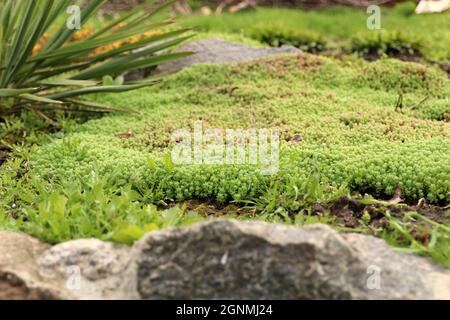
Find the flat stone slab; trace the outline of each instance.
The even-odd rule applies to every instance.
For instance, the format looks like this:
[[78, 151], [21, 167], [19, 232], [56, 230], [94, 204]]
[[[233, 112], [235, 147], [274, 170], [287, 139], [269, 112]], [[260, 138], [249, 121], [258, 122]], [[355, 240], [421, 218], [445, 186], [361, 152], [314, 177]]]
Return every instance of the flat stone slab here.
[[300, 50], [292, 46], [284, 46], [279, 48], [251, 46], [249, 45], [222, 40], [217, 38], [202, 40], [190, 42], [182, 45], [177, 48], [176, 51], [188, 51], [196, 53], [191, 56], [178, 60], [169, 62], [158, 66], [157, 70], [160, 72], [172, 72], [177, 71], [195, 64], [204, 63], [209, 63], [220, 64], [232, 62], [244, 62], [258, 59], [278, 54], [295, 53], [301, 52]]

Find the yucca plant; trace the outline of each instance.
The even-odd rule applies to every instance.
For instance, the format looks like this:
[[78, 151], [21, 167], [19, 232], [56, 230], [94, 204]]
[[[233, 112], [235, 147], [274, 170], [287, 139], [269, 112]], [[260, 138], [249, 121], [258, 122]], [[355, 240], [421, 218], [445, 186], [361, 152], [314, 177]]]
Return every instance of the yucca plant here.
[[[73, 110], [93, 110], [103, 112], [118, 110], [113, 107], [99, 104], [81, 97], [85, 95], [102, 92], [119, 92], [136, 89], [154, 84], [156, 79], [150, 79], [132, 82], [112, 81], [102, 81], [103, 78], [109, 79], [126, 71], [155, 66], [161, 63], [189, 55], [186, 51], [171, 53], [168, 49], [189, 38], [185, 34], [188, 29], [166, 28], [174, 21], [168, 20], [153, 21], [155, 14], [171, 5], [174, 1], [169, 1], [157, 6], [151, 1], [147, 1], [96, 30], [85, 39], [74, 40], [74, 34], [80, 30], [68, 28], [65, 20], [67, 8], [73, 4], [73, 0], [0, 0], [0, 116], [18, 112], [25, 109], [31, 110], [45, 117], [44, 110], [52, 109]], [[80, 20], [81, 28], [96, 15], [107, 0], [81, 1]], [[155, 29], [151, 36], [144, 36]], [[114, 45], [122, 41], [121, 46]], [[110, 50], [98, 50], [106, 47]], [[43, 38], [48, 38], [43, 45]], [[126, 41], [131, 38], [137, 41]], [[152, 9], [146, 10], [151, 5]]]

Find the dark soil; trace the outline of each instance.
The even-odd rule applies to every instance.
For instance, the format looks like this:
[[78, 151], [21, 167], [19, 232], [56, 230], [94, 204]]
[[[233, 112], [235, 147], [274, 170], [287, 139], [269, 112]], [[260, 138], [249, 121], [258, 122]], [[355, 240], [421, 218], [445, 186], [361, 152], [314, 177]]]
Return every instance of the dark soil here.
[[0, 167], [8, 158], [8, 156], [11, 151], [11, 150], [8, 146], [2, 145], [0, 145]]
[[[233, 214], [237, 215], [244, 214], [248, 213], [248, 209], [232, 204], [224, 204], [217, 201], [211, 200], [199, 200], [193, 199], [195, 200], [189, 200], [184, 202], [183, 204], [186, 208], [186, 210], [190, 211], [194, 211], [199, 214], [203, 216], [211, 216], [218, 217], [223, 216], [229, 214]], [[168, 206], [172, 206], [176, 205], [175, 203]]]
[[[422, 200], [417, 205], [399, 204], [377, 203], [371, 204], [363, 204], [360, 200], [347, 197], [342, 197], [335, 201], [327, 204], [320, 204], [316, 205], [311, 208], [311, 214], [322, 216], [328, 214], [335, 219], [338, 225], [349, 228], [356, 228], [361, 226], [361, 217], [367, 212], [370, 216], [370, 221], [369, 226], [376, 228], [386, 228], [389, 224], [386, 218], [387, 210], [394, 217], [400, 220], [404, 219], [404, 214], [408, 212], [416, 212], [429, 219], [438, 223], [450, 225], [450, 216], [445, 215], [450, 208], [431, 205]], [[230, 214], [239, 215], [253, 215], [258, 214], [257, 210], [248, 207], [244, 207], [233, 204], [222, 204], [216, 201], [206, 200], [190, 200], [183, 203], [187, 210], [194, 211], [203, 216], [212, 216], [216, 217]], [[422, 221], [417, 221], [413, 223], [419, 225], [424, 225]], [[176, 204], [171, 204], [168, 206], [173, 206]]]
[[[391, 58], [392, 58], [407, 62], [411, 62], [422, 63], [423, 61], [423, 55], [418, 52], [414, 54], [404, 53], [391, 53], [387, 55]], [[375, 61], [380, 59], [381, 58], [379, 54], [378, 53], [374, 53], [370, 54], [371, 53], [363, 55], [363, 58], [368, 61]]]
[[347, 227], [354, 228], [360, 226], [360, 220], [366, 211], [370, 216], [370, 226], [377, 227], [387, 227], [388, 223], [386, 217], [386, 212], [389, 211], [392, 216], [401, 220], [403, 219], [404, 213], [414, 211], [436, 222], [444, 224], [450, 224], [450, 216], [446, 216], [445, 213], [449, 208], [440, 207], [427, 204], [423, 202], [416, 205], [404, 205], [394, 204], [390, 205], [380, 204], [364, 204], [357, 200], [347, 197], [343, 197], [334, 202], [326, 205], [317, 205], [312, 208], [312, 214], [322, 214], [328, 211], [332, 217], [335, 217], [340, 225]]
[[440, 68], [443, 70], [450, 76], [450, 63], [442, 63], [441, 65], [440, 63]]
[[[391, 223], [387, 217], [388, 213], [394, 218], [407, 223], [408, 232], [419, 242], [425, 245], [431, 240], [431, 232], [435, 227], [428, 222], [418, 219], [409, 219], [405, 222], [405, 215], [409, 212], [415, 212], [435, 222], [446, 225], [450, 225], [450, 216], [445, 214], [450, 208], [450, 206], [442, 207], [430, 205], [421, 199], [417, 205], [397, 204], [389, 204], [388, 202], [365, 204], [360, 200], [347, 197], [342, 197], [335, 201], [327, 204], [316, 205], [310, 208], [309, 214], [315, 216], [331, 218], [332, 224], [338, 227], [347, 229], [348, 231], [362, 229], [371, 234], [378, 236], [380, 230], [393, 230]], [[190, 200], [183, 203], [187, 210], [195, 212], [205, 217], [237, 216], [250, 218], [257, 216], [259, 212], [256, 208], [239, 206], [232, 204], [221, 204], [215, 201]], [[294, 220], [295, 213], [293, 212], [291, 216]], [[366, 222], [368, 214], [371, 217]], [[400, 235], [398, 240], [403, 240]]]

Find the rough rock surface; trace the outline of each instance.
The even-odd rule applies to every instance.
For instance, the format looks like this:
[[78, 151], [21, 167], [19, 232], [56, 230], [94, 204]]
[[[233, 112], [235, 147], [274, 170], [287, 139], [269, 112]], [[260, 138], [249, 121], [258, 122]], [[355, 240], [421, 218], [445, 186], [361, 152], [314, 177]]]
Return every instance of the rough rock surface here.
[[[417, 279], [420, 279], [430, 293], [422, 292], [424, 299], [450, 299], [450, 271], [433, 263], [425, 258], [410, 254], [401, 254], [397, 252], [383, 240], [370, 236], [353, 233], [345, 233], [341, 235], [348, 244], [357, 251], [362, 260], [369, 261], [372, 265], [381, 267], [381, 288], [384, 284], [391, 285], [395, 285], [395, 290], [402, 292], [409, 290], [408, 288], [412, 287]], [[422, 290], [418, 287], [417, 290]]]
[[70, 297], [70, 295], [63, 290], [59, 290], [57, 286], [48, 285], [46, 278], [39, 273], [39, 267], [37, 263], [38, 256], [47, 250], [51, 247], [25, 234], [4, 231], [0, 231], [0, 299], [61, 299]]
[[232, 220], [212, 220], [189, 227], [178, 229], [168, 229], [147, 234], [131, 248], [94, 239], [75, 240], [51, 247], [24, 234], [0, 231], [0, 299], [170, 299], [174, 298], [277, 299], [341, 299], [345, 298], [360, 299], [374, 298], [391, 299], [450, 299], [450, 272], [421, 257], [396, 252], [382, 240], [360, 234], [341, 234], [324, 225], [315, 225], [302, 228], [259, 222], [240, 222]]
[[[450, 273], [429, 263], [426, 259], [410, 255], [397, 253], [383, 241], [369, 236], [353, 235], [342, 236], [324, 224], [301, 228], [258, 222], [241, 222], [216, 220], [189, 228], [165, 231], [149, 234], [137, 243], [134, 248], [137, 259], [138, 289], [140, 296], [147, 299], [161, 298], [198, 299], [204, 298], [247, 299], [361, 299], [375, 298], [424, 299], [450, 297], [449, 285], [446, 292], [440, 284], [449, 284]], [[377, 272], [380, 277], [377, 283]]]
[[39, 257], [38, 261], [40, 268], [40, 272], [47, 275], [52, 275], [57, 279], [62, 279], [67, 289], [71, 290], [75, 295], [84, 299], [88, 298], [99, 299], [119, 299], [124, 298], [133, 299], [137, 298], [135, 287], [134, 275], [128, 273], [133, 271], [129, 247], [101, 241], [97, 239], [81, 239], [59, 244], [46, 251]]
[[158, 66], [157, 70], [160, 72], [173, 72], [192, 65], [200, 63], [211, 63], [220, 64], [232, 62], [243, 62], [258, 59], [277, 54], [294, 53], [300, 52], [300, 50], [291, 46], [284, 46], [280, 48], [260, 47], [227, 41], [214, 38], [216, 39], [211, 39], [195, 41], [184, 44], [178, 47], [175, 51], [188, 51], [196, 53], [191, 56], [181, 59], [169, 62]]

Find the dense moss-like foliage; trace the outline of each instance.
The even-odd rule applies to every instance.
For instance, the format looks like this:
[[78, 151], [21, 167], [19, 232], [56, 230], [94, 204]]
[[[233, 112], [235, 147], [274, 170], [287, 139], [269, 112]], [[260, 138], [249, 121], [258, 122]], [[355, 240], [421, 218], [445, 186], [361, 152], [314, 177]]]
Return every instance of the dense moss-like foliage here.
[[306, 52], [317, 53], [326, 49], [326, 42], [323, 38], [320, 33], [316, 33], [311, 31], [300, 31], [293, 29], [288, 29], [278, 25], [270, 24], [268, 25], [263, 25], [252, 28], [247, 34], [250, 37], [262, 43], [275, 47], [280, 47], [284, 45], [289, 45], [300, 49]]
[[443, 77], [441, 72], [425, 66], [413, 63], [403, 63], [399, 61], [383, 59], [370, 64], [363, 68], [365, 72], [361, 75], [362, 84], [378, 90], [416, 93], [416, 95], [427, 95], [443, 97], [448, 97], [449, 93], [448, 86], [444, 83], [448, 83], [447, 79]]
[[[426, 104], [441, 110], [449, 101], [444, 97], [449, 90], [449, 81], [445, 73], [419, 65], [391, 60], [368, 63], [358, 59], [341, 61], [304, 54], [263, 60], [241, 65], [200, 65], [182, 71], [154, 89], [143, 89], [132, 94], [97, 96], [98, 100], [138, 109], [142, 115], [116, 114], [88, 122], [76, 128], [62, 139], [36, 149], [30, 156], [30, 164], [36, 173], [50, 180], [83, 179], [93, 174], [101, 176], [114, 172], [118, 184], [132, 183], [149, 201], [168, 200], [178, 201], [191, 198], [214, 199], [222, 201], [253, 199], [263, 192], [267, 186], [276, 181], [281, 184], [301, 185], [315, 172], [319, 174], [322, 182], [337, 186], [348, 185], [352, 190], [390, 197], [398, 186], [407, 199], [425, 198], [436, 203], [450, 202], [450, 157], [449, 124], [425, 113], [422, 106], [412, 108], [427, 95], [431, 97]], [[271, 128], [281, 131], [280, 171], [274, 176], [263, 176], [258, 167], [248, 165], [173, 165], [168, 158], [171, 143], [170, 136], [173, 131], [182, 128], [192, 129], [194, 120], [202, 119], [205, 128]], [[404, 93], [404, 108], [394, 111], [399, 92], [395, 85]], [[132, 135], [124, 135], [130, 128]]]
[[382, 31], [377, 33], [373, 32], [368, 32], [360, 34], [352, 38], [351, 50], [359, 54], [364, 55], [380, 56], [385, 55], [394, 56], [398, 56], [402, 55], [407, 56], [421, 56], [423, 47], [421, 38], [417, 35], [408, 34], [400, 31], [386, 32]]

